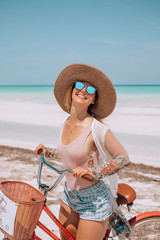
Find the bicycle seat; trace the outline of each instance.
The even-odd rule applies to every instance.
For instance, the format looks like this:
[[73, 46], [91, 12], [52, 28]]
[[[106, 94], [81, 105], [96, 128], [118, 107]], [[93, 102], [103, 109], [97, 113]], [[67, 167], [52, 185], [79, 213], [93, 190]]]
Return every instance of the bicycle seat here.
[[134, 189], [130, 186], [128, 184], [120, 183], [118, 185], [117, 195], [118, 195], [117, 199], [117, 203], [118, 205], [129, 204], [133, 202], [136, 198], [136, 193]]

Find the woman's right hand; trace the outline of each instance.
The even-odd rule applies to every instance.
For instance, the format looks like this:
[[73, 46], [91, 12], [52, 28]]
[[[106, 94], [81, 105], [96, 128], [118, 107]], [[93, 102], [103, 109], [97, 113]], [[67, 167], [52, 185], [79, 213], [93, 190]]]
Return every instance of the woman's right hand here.
[[39, 144], [36, 149], [35, 151], [37, 155], [41, 153], [44, 153], [42, 154], [46, 155], [47, 149], [44, 145], [40, 144]]

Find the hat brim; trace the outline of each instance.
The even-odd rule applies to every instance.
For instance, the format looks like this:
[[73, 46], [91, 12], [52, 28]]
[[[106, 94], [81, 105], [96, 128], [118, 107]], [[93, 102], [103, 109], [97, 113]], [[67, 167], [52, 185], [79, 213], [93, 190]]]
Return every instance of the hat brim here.
[[116, 92], [114, 87], [111, 81], [103, 72], [96, 68], [85, 64], [81, 64], [77, 63], [76, 64], [72, 64], [63, 69], [58, 76], [55, 82], [54, 87], [54, 94], [57, 101], [61, 107], [64, 111], [68, 112], [67, 108], [65, 105], [65, 98], [66, 93], [70, 86], [72, 86], [75, 82], [76, 81], [86, 81], [90, 83], [97, 89], [98, 95], [98, 102], [94, 111], [95, 115], [101, 118], [104, 118], [111, 114], [115, 107], [116, 103]]

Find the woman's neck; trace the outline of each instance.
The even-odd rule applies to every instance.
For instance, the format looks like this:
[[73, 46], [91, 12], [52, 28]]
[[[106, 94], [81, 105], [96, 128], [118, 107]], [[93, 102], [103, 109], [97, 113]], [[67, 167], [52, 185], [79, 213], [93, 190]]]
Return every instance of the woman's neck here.
[[75, 123], [87, 121], [93, 118], [88, 114], [88, 113], [85, 108], [85, 110], [83, 109], [79, 109], [72, 107], [71, 110], [70, 119], [69, 117], [70, 121], [70, 122]]

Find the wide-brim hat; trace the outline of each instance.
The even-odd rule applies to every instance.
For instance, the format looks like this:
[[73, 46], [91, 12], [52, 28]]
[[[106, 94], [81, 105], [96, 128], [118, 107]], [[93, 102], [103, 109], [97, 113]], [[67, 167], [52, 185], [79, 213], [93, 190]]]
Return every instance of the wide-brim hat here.
[[100, 70], [96, 68], [89, 65], [76, 63], [68, 66], [63, 69], [58, 76], [55, 82], [54, 87], [54, 94], [56, 99], [60, 106], [64, 111], [68, 112], [68, 110], [65, 104], [65, 97], [66, 93], [70, 86], [72, 86], [75, 82], [76, 81], [86, 81], [90, 83], [97, 89], [98, 95], [98, 101], [96, 105], [96, 109], [93, 112], [95, 115], [101, 118], [104, 118], [111, 114], [115, 107], [116, 103], [116, 92], [114, 86], [109, 78]]

